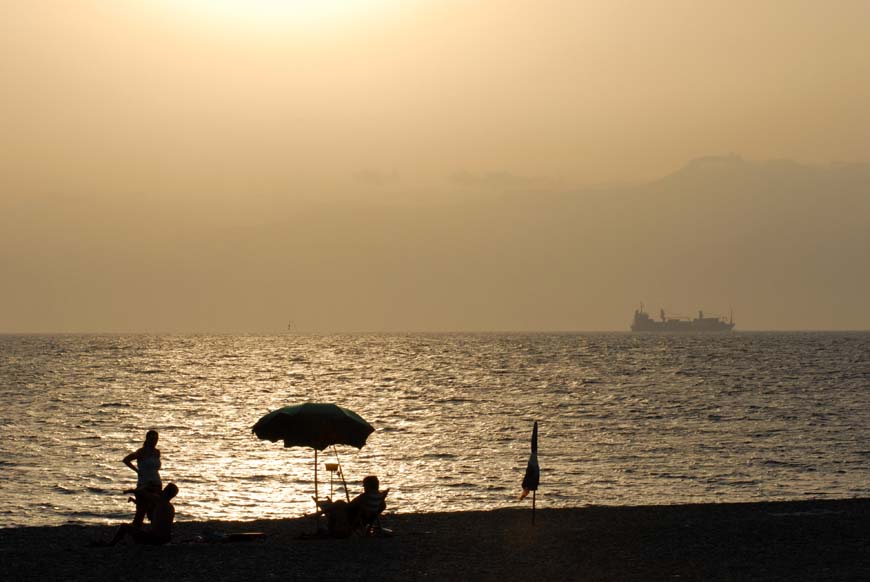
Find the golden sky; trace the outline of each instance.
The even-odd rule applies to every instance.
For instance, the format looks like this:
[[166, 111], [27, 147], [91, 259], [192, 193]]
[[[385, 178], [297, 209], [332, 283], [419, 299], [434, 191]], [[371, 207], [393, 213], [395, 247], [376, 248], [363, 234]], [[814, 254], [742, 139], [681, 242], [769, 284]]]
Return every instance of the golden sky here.
[[[0, 184], [8, 266], [24, 278], [5, 297], [19, 315], [0, 317], [0, 330], [50, 330], [59, 313], [80, 314], [63, 329], [140, 328], [146, 320], [116, 319], [84, 299], [40, 315], [65, 276], [53, 272], [53, 247], [38, 232], [67, 233], [61, 242], [93, 240], [73, 258], [78, 265], [131, 244], [142, 257], [159, 247], [160, 240], [117, 242], [130, 230], [124, 225], [148, 208], [156, 226], [175, 232], [203, 228], [221, 241], [214, 228], [249, 228], [295, 214], [308, 203], [444, 204], [497, 192], [569, 192], [603, 184], [641, 184], [671, 173], [698, 156], [735, 152], [751, 160], [792, 159], [811, 164], [870, 161], [870, 3], [863, 1], [671, 0], [620, 2], [592, 0], [130, 0], [5, 0], [0, 9]], [[132, 293], [102, 271], [96, 288], [77, 280], [82, 298]], [[403, 328], [402, 321], [360, 318], [349, 328]], [[591, 326], [621, 328], [622, 320], [593, 320]], [[202, 328], [204, 319], [191, 319], [178, 327]], [[341, 320], [330, 321], [310, 327], [343, 328]], [[498, 325], [496, 316], [469, 327]], [[567, 328], [587, 328], [579, 315]], [[245, 327], [240, 316], [223, 327]], [[261, 313], [252, 327], [268, 328]], [[429, 319], [407, 324], [427, 328]], [[168, 297], [162, 308], [174, 313]]]

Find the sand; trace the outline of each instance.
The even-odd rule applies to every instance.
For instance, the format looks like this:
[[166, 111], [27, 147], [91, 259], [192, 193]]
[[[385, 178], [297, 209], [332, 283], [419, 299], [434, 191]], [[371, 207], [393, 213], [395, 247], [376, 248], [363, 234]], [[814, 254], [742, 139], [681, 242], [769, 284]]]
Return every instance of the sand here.
[[[187, 581], [244, 580], [517, 580], [532, 582], [577, 580], [870, 580], [870, 499], [768, 503], [538, 509], [533, 527], [529, 507], [491, 511], [426, 514], [388, 514], [382, 523], [396, 533], [391, 538], [303, 539], [301, 535], [314, 531], [313, 518], [243, 522], [183, 522], [176, 525], [173, 544], [160, 547], [129, 546], [91, 547], [91, 542], [108, 539], [116, 528], [109, 526], [71, 526], [0, 529], [0, 580], [183, 580]], [[266, 538], [256, 541], [225, 543], [202, 541], [215, 535], [251, 531], [265, 532]]]

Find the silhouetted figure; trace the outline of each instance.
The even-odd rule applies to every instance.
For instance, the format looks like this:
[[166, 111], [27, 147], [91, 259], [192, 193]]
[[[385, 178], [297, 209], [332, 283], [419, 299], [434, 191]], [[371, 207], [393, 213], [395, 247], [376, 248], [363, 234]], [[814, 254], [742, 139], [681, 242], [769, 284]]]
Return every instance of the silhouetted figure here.
[[348, 503], [342, 500], [334, 501], [330, 499], [319, 501], [318, 506], [320, 510], [327, 518], [327, 530], [330, 537], [346, 538], [356, 530], [358, 530], [365, 534], [375, 533], [375, 524], [380, 514], [386, 507], [385, 499], [390, 489], [379, 491], [379, 479], [375, 476], [369, 476], [363, 479], [364, 492]]
[[[131, 491], [126, 491], [135, 493], [136, 511], [132, 524], [136, 528], [141, 527], [146, 514], [151, 518], [152, 503], [148, 500], [161, 493], [162, 485], [159, 473], [161, 466], [161, 457], [160, 452], [156, 447], [159, 436], [156, 430], [149, 430], [146, 434], [145, 442], [142, 447], [126, 456], [123, 460], [125, 464], [137, 473], [137, 487]], [[135, 459], [136, 465], [132, 464]]]
[[318, 506], [320, 510], [327, 518], [327, 532], [330, 537], [341, 538], [345, 538], [349, 536], [353, 533], [353, 526], [352, 517], [358, 513], [355, 510], [351, 511], [351, 506], [343, 500], [334, 501], [328, 500], [318, 502]]
[[389, 492], [389, 488], [383, 491], [379, 491], [379, 480], [377, 476], [368, 476], [363, 479], [364, 492], [353, 499], [350, 503], [349, 511], [351, 523], [357, 525], [362, 528], [365, 534], [375, 533], [375, 528], [379, 529], [379, 522], [378, 517], [386, 508], [385, 498]]
[[173, 483], [169, 483], [160, 494], [144, 491], [139, 494], [146, 497], [152, 508], [151, 525], [148, 530], [129, 524], [123, 524], [108, 545], [115, 545], [129, 535], [136, 544], [157, 545], [167, 544], [171, 539], [171, 531], [176, 510], [170, 501], [178, 494], [178, 487]]

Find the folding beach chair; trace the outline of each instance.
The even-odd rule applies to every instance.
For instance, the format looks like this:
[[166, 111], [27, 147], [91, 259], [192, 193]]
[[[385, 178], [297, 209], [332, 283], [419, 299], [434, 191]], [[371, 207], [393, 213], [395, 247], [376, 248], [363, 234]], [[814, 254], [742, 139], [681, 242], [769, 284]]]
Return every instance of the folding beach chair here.
[[355, 530], [358, 535], [370, 537], [385, 535], [389, 535], [390, 532], [381, 526], [380, 519], [380, 514], [385, 510], [385, 502], [389, 489], [378, 492], [366, 492], [361, 498], [358, 503], [358, 509], [359, 511], [357, 525]]

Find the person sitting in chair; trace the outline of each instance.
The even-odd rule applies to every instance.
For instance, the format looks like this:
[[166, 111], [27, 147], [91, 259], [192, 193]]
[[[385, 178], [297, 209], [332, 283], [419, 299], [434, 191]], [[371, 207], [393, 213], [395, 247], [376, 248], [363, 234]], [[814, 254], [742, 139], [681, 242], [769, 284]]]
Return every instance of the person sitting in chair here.
[[389, 488], [382, 491], [379, 490], [379, 480], [377, 476], [368, 476], [363, 479], [363, 486], [364, 492], [353, 499], [350, 503], [350, 511], [355, 518], [352, 521], [359, 523], [366, 534], [372, 534], [380, 531], [380, 527], [378, 517], [386, 508], [385, 498], [389, 492]]

